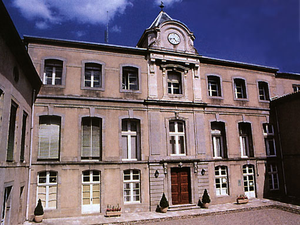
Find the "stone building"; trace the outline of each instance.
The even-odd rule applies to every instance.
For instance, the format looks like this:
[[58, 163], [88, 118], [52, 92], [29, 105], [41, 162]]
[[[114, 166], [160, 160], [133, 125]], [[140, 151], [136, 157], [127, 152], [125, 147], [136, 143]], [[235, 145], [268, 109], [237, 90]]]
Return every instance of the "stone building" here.
[[276, 157], [273, 123], [269, 119], [271, 98], [290, 93], [294, 84], [300, 85], [300, 81], [296, 79], [289, 79], [283, 75], [278, 78], [278, 69], [269, 67], [211, 58], [199, 55], [193, 44], [195, 37], [188, 27], [181, 22], [173, 19], [162, 10], [149, 28], [145, 30], [136, 47], [126, 47], [113, 45], [33, 37], [25, 36], [29, 54], [44, 84], [35, 103], [30, 199], [29, 197], [29, 214], [32, 215], [36, 202], [40, 198], [45, 208], [45, 217], [60, 217], [94, 213], [104, 213], [108, 205], [120, 205], [123, 212], [154, 211], [164, 192], [172, 208], [195, 206], [206, 188], [214, 204], [234, 201], [238, 195], [244, 194], [251, 198], [262, 198], [265, 192], [272, 194], [273, 189], [277, 190], [280, 181], [275, 182], [275, 176], [270, 178], [274, 185], [266, 188], [265, 178], [267, 157]]
[[0, 5], [0, 200], [1, 224], [16, 224], [23, 223], [25, 219], [27, 197], [30, 156], [31, 118], [34, 99], [42, 84], [42, 83], [22, 42], [1, 0]]

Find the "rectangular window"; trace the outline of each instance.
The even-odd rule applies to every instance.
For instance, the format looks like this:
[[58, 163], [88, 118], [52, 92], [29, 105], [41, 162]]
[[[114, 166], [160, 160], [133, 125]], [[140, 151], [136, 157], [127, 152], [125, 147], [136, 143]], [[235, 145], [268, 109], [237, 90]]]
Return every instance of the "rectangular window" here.
[[46, 85], [62, 85], [62, 81], [63, 65], [63, 61], [54, 59], [47, 59], [46, 61], [45, 59], [44, 72], [44, 78], [43, 83]]
[[85, 74], [84, 81], [85, 87], [96, 88], [100, 88], [102, 85], [102, 79], [101, 81], [102, 76], [101, 75], [102, 71], [102, 67], [100, 64], [92, 63], [86, 63], [85, 66]]
[[139, 90], [138, 72], [138, 68], [127, 66], [122, 68], [122, 89], [125, 90], [131, 90], [136, 91], [134, 90]]
[[59, 157], [60, 143], [60, 131], [61, 121], [60, 117], [54, 116], [40, 116], [39, 123], [39, 147], [38, 158], [41, 159], [58, 159]]
[[139, 126], [139, 122], [136, 120], [131, 120], [123, 119], [122, 122], [122, 145], [123, 159], [134, 160], [139, 160], [140, 158], [140, 141]]
[[140, 189], [141, 191], [140, 184], [140, 171], [138, 170], [125, 170], [124, 173], [124, 181], [123, 179], [124, 185], [123, 193], [124, 197], [124, 203], [139, 203], [140, 201]]
[[214, 96], [221, 96], [221, 95], [220, 78], [216, 76], [208, 76], [208, 95], [213, 97]]
[[212, 144], [213, 150], [213, 157], [218, 158], [222, 158], [226, 157], [226, 140], [225, 131], [225, 127], [224, 123], [220, 122], [212, 122], [211, 125]]
[[174, 155], [184, 155], [185, 153], [185, 131], [184, 122], [182, 121], [170, 121], [169, 124], [169, 136], [170, 140], [171, 154]]
[[215, 175], [216, 191], [216, 195], [219, 196], [224, 195], [228, 195], [228, 184], [227, 171], [227, 167], [225, 166], [217, 166], [219, 167], [215, 167]]
[[13, 161], [14, 149], [15, 134], [16, 120], [17, 111], [18, 105], [14, 102], [12, 100], [11, 105], [10, 115], [9, 128], [8, 136], [7, 151], [7, 156], [6, 160], [10, 162]]
[[20, 161], [22, 162], [26, 159], [24, 157], [25, 155], [26, 135], [26, 126], [28, 114], [25, 112], [23, 112], [22, 130], [21, 143]]
[[276, 156], [276, 150], [274, 134], [274, 130], [273, 125], [265, 123], [267, 124], [263, 124], [264, 137], [265, 141], [266, 152], [267, 156]]
[[181, 74], [176, 72], [168, 72], [168, 76], [167, 80], [168, 86], [168, 93], [171, 94], [182, 94], [182, 87], [181, 78]]
[[263, 101], [269, 100], [269, 92], [268, 83], [264, 82], [258, 82], [259, 92], [259, 99], [261, 100], [265, 100]]
[[251, 126], [249, 123], [239, 123], [239, 133], [240, 143], [241, 153], [241, 157], [252, 157], [254, 156], [253, 149], [252, 137]]
[[279, 190], [279, 183], [278, 174], [277, 165], [271, 164], [269, 164], [268, 167], [269, 184], [269, 189], [272, 190]]
[[234, 83], [235, 97], [237, 99], [243, 99], [247, 98], [246, 91], [246, 89], [245, 80], [241, 79], [234, 79]]
[[100, 212], [100, 172], [98, 171], [93, 170], [89, 171], [84, 171], [82, 174], [82, 213], [93, 213]]
[[38, 178], [37, 197], [37, 202], [39, 198], [40, 199], [41, 199], [42, 204], [45, 209], [55, 209], [57, 204], [57, 172], [49, 171], [46, 171], [38, 173]]
[[295, 85], [292, 85], [294, 93], [295, 92], [296, 92], [300, 91], [300, 85], [294, 84]]
[[102, 121], [100, 118], [90, 117], [84, 117], [86, 118], [82, 118], [82, 149], [81, 158], [84, 159], [100, 159], [101, 147], [101, 143], [102, 125]]

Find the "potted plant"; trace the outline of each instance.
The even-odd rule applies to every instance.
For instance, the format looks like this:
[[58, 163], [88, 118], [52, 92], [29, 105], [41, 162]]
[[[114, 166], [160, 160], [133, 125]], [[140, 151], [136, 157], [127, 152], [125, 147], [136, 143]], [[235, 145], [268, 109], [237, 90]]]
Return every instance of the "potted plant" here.
[[118, 203], [117, 206], [115, 206], [107, 205], [106, 213], [105, 215], [106, 217], [121, 216], [121, 208]]
[[34, 211], [34, 216], [35, 214], [34, 221], [38, 223], [42, 222], [44, 213], [43, 207], [41, 202], [41, 198], [40, 200], [39, 198], [38, 203]]
[[167, 198], [166, 199], [164, 192], [160, 201], [159, 208], [160, 206], [160, 212], [165, 213], [167, 212], [169, 205]]
[[249, 202], [248, 197], [245, 195], [239, 195], [237, 198], [237, 204], [245, 204]]
[[206, 189], [205, 188], [204, 193], [202, 197], [202, 207], [204, 208], [208, 208], [208, 204], [211, 202], [210, 198]]

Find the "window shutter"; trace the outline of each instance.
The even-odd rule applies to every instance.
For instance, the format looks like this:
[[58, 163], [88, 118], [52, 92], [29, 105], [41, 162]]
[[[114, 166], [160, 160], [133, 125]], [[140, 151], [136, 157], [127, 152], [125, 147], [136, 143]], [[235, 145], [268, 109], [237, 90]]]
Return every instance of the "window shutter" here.
[[91, 137], [91, 130], [89, 124], [88, 118], [83, 118], [83, 128], [82, 126], [83, 132], [83, 137], [82, 155], [80, 156], [85, 157], [89, 157], [90, 155], [91, 141], [90, 143]]
[[100, 124], [99, 119], [95, 118], [93, 118], [92, 121], [92, 157], [99, 157], [100, 155]]

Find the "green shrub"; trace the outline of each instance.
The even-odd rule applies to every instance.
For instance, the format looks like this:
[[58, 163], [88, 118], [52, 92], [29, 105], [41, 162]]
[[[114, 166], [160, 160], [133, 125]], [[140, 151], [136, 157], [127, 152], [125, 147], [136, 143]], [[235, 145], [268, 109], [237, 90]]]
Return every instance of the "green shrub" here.
[[166, 199], [164, 192], [160, 201], [160, 204], [159, 204], [161, 208], [165, 208], [170, 206], [169, 205], [167, 198]]
[[41, 202], [41, 198], [40, 200], [39, 198], [38, 203], [34, 211], [34, 215], [38, 215], [36, 216], [40, 215], [43, 215], [44, 213], [43, 207]]
[[205, 189], [204, 193], [202, 197], [202, 203], [210, 203], [211, 202], [210, 198], [206, 189]]

